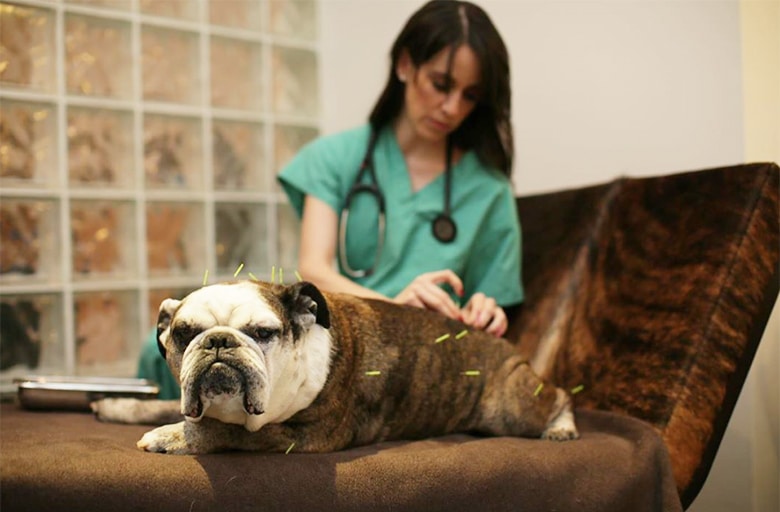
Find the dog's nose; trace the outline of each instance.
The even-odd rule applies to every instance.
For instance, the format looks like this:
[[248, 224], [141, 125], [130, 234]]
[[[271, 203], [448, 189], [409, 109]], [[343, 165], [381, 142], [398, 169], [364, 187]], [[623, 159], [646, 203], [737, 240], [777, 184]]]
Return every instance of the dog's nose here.
[[235, 347], [236, 345], [235, 341], [232, 336], [226, 333], [215, 333], [205, 339], [202, 346], [206, 349], [215, 349], [213, 348], [221, 349]]

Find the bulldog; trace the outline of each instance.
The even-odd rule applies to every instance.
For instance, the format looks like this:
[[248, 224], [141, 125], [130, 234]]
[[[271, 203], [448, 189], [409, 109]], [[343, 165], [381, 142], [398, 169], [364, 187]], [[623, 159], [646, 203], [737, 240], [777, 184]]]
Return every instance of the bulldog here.
[[[424, 309], [322, 291], [307, 281], [283, 286], [253, 280], [204, 286], [180, 300], [166, 299], [161, 304], [157, 326], [159, 349], [181, 385], [182, 396], [174, 415], [183, 420], [151, 430], [136, 445], [145, 451], [173, 454], [199, 454], [230, 450], [325, 452], [390, 440], [410, 440], [460, 432], [502, 436], [540, 437], [551, 440], [569, 440], [578, 438], [570, 397], [564, 390], [543, 382], [507, 341], [480, 331], [467, 330], [464, 324]], [[153, 422], [171, 416], [170, 403], [125, 399], [106, 399], [92, 406], [100, 420]]]

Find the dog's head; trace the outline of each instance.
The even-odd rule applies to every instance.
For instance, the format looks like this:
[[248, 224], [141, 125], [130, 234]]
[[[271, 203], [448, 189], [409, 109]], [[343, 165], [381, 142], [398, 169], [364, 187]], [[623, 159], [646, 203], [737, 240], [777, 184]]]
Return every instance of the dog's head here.
[[242, 424], [249, 430], [256, 431], [264, 424], [283, 421], [310, 404], [323, 387], [329, 371], [331, 354], [330, 319], [327, 303], [318, 289], [311, 283], [301, 282], [286, 286], [253, 281], [241, 281], [203, 287], [191, 293], [181, 300], [167, 299], [161, 303], [158, 321], [158, 347], [182, 387], [182, 412], [188, 420], [198, 421], [205, 415], [225, 422]]

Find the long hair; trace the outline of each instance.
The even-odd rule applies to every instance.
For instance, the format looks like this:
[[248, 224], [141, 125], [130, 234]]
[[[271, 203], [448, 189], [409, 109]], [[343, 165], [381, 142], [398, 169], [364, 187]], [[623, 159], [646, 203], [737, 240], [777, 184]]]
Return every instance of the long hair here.
[[472, 112], [450, 136], [453, 144], [464, 150], [473, 149], [482, 162], [501, 170], [507, 177], [511, 176], [514, 150], [511, 120], [511, 96], [508, 52], [502, 38], [484, 10], [470, 2], [457, 0], [432, 0], [425, 4], [409, 18], [393, 45], [391, 51], [391, 63], [387, 83], [369, 117], [372, 127], [377, 130], [395, 120], [402, 110], [404, 103], [405, 85], [396, 76], [396, 67], [403, 52], [407, 51], [413, 64], [418, 67], [446, 48], [451, 49], [450, 61], [456, 49], [464, 44], [470, 47], [481, 64], [481, 95]]

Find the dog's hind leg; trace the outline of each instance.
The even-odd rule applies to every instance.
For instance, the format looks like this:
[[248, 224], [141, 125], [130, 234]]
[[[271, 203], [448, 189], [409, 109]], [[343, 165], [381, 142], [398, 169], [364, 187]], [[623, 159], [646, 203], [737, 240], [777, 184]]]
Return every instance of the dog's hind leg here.
[[527, 437], [540, 437], [553, 440], [566, 440], [578, 438], [570, 397], [565, 391], [541, 380], [526, 361], [517, 356], [511, 356], [494, 372], [486, 376], [485, 388], [479, 405], [480, 415], [478, 430], [494, 435], [503, 435]]
[[555, 404], [547, 425], [541, 436], [543, 439], [556, 440], [561, 441], [575, 439], [579, 437], [574, 418], [570, 396], [563, 390], [559, 388], [555, 388], [556, 396]]
[[105, 398], [91, 403], [90, 407], [95, 415], [100, 421], [117, 423], [138, 424], [148, 424], [159, 425], [181, 421], [183, 417], [179, 400], [143, 400], [132, 398]]

